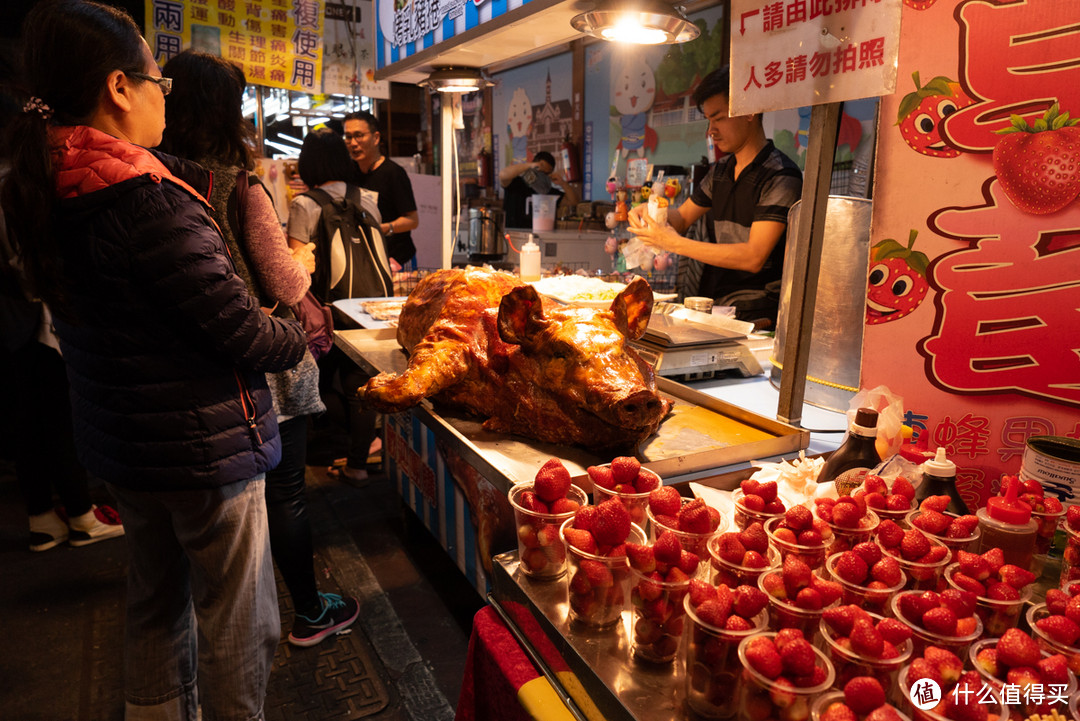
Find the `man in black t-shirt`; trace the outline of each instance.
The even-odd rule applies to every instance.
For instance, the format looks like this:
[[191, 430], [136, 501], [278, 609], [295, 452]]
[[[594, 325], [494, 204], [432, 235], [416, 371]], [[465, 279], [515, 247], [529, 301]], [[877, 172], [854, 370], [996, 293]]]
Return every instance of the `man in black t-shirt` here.
[[[801, 197], [802, 175], [797, 165], [766, 139], [760, 113], [729, 118], [728, 70], [725, 66], [707, 75], [695, 90], [693, 99], [708, 121], [708, 132], [718, 152], [726, 153], [712, 167], [689, 199], [677, 208], [668, 208], [668, 226], [661, 226], [649, 217], [643, 204], [630, 213], [630, 230], [649, 245], [680, 255], [701, 273], [680, 290], [686, 295], [711, 297], [720, 305], [734, 305], [739, 319], [755, 322], [759, 328], [775, 327], [779, 296], [766, 293], [765, 286], [781, 279], [785, 247], [788, 210]], [[709, 241], [693, 241], [682, 234], [704, 214], [710, 213]]]
[[392, 270], [396, 272], [406, 265], [415, 256], [416, 250], [410, 232], [419, 225], [417, 207], [410, 180], [405, 170], [380, 152], [380, 129], [378, 121], [372, 114], [364, 111], [347, 114], [344, 123], [344, 137], [351, 156], [357, 165], [359, 173], [357, 183], [361, 187], [379, 194], [377, 203], [382, 219], [381, 228]]
[[536, 152], [531, 161], [509, 165], [500, 171], [499, 178], [504, 191], [503, 207], [505, 214], [505, 223], [507, 228], [532, 228], [531, 214], [527, 213], [525, 209], [527, 198], [535, 194], [560, 196], [559, 205], [565, 203], [572, 207], [577, 205], [579, 196], [573, 186], [563, 180], [562, 176], [555, 171], [555, 160], [551, 153], [544, 151]]

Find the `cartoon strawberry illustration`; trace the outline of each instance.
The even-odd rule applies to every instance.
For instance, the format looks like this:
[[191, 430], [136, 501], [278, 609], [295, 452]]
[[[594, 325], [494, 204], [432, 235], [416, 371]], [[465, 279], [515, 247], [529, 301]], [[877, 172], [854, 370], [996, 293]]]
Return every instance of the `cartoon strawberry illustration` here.
[[993, 166], [1004, 193], [1019, 210], [1032, 214], [1048, 214], [1063, 209], [1080, 195], [1080, 127], [1076, 127], [1078, 120], [1069, 118], [1069, 112], [1059, 113], [1059, 107], [1056, 103], [1031, 125], [1018, 115], [1011, 115], [1011, 126], [999, 131], [1003, 135], [993, 149]]
[[912, 229], [909, 236], [909, 242], [906, 248], [894, 239], [886, 239], [876, 244], [873, 248], [868, 284], [866, 315], [866, 324], [879, 324], [898, 319], [911, 313], [924, 300], [929, 287], [926, 275], [929, 259], [924, 253], [911, 250], [919, 231]]
[[951, 158], [960, 156], [960, 151], [948, 145], [943, 141], [940, 131], [940, 124], [950, 115], [974, 102], [957, 83], [944, 76], [937, 76], [924, 86], [920, 86], [920, 74], [916, 70], [912, 75], [916, 90], [903, 98], [898, 109], [897, 124], [905, 141], [917, 152], [934, 157]]
[[915, 10], [924, 10], [928, 9], [935, 4], [936, 0], [903, 0], [904, 4]]

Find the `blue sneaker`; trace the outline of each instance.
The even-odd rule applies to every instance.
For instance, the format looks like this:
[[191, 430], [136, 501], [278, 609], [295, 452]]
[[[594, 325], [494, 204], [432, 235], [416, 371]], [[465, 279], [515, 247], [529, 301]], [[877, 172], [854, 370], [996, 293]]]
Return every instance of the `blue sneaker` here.
[[319, 593], [322, 604], [322, 612], [318, 617], [313, 619], [299, 614], [295, 616], [293, 627], [288, 639], [291, 644], [302, 647], [308, 647], [318, 644], [327, 637], [349, 627], [359, 615], [359, 605], [356, 599], [328, 593]]

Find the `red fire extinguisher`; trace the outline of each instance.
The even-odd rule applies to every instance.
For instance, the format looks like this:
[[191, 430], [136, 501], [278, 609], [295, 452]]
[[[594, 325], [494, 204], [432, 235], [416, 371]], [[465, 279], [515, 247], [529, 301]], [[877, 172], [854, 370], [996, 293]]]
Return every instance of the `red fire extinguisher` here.
[[486, 188], [490, 187], [493, 173], [492, 160], [492, 155], [486, 148], [481, 150], [477, 157], [478, 181], [478, 185], [482, 188]]
[[577, 149], [568, 135], [560, 147], [560, 154], [564, 173], [564, 177], [567, 182], [578, 182], [580, 179], [579, 163]]

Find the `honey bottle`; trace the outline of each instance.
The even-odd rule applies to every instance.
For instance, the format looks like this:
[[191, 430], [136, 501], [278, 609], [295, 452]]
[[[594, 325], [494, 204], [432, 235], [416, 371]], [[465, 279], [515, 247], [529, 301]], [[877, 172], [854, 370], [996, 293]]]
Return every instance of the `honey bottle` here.
[[854, 419], [849, 425], [848, 433], [843, 442], [827, 459], [817, 478], [818, 483], [834, 482], [839, 496], [850, 495], [863, 481], [869, 470], [877, 466], [881, 460], [876, 448], [876, 440], [878, 412], [870, 408], [858, 408]]

